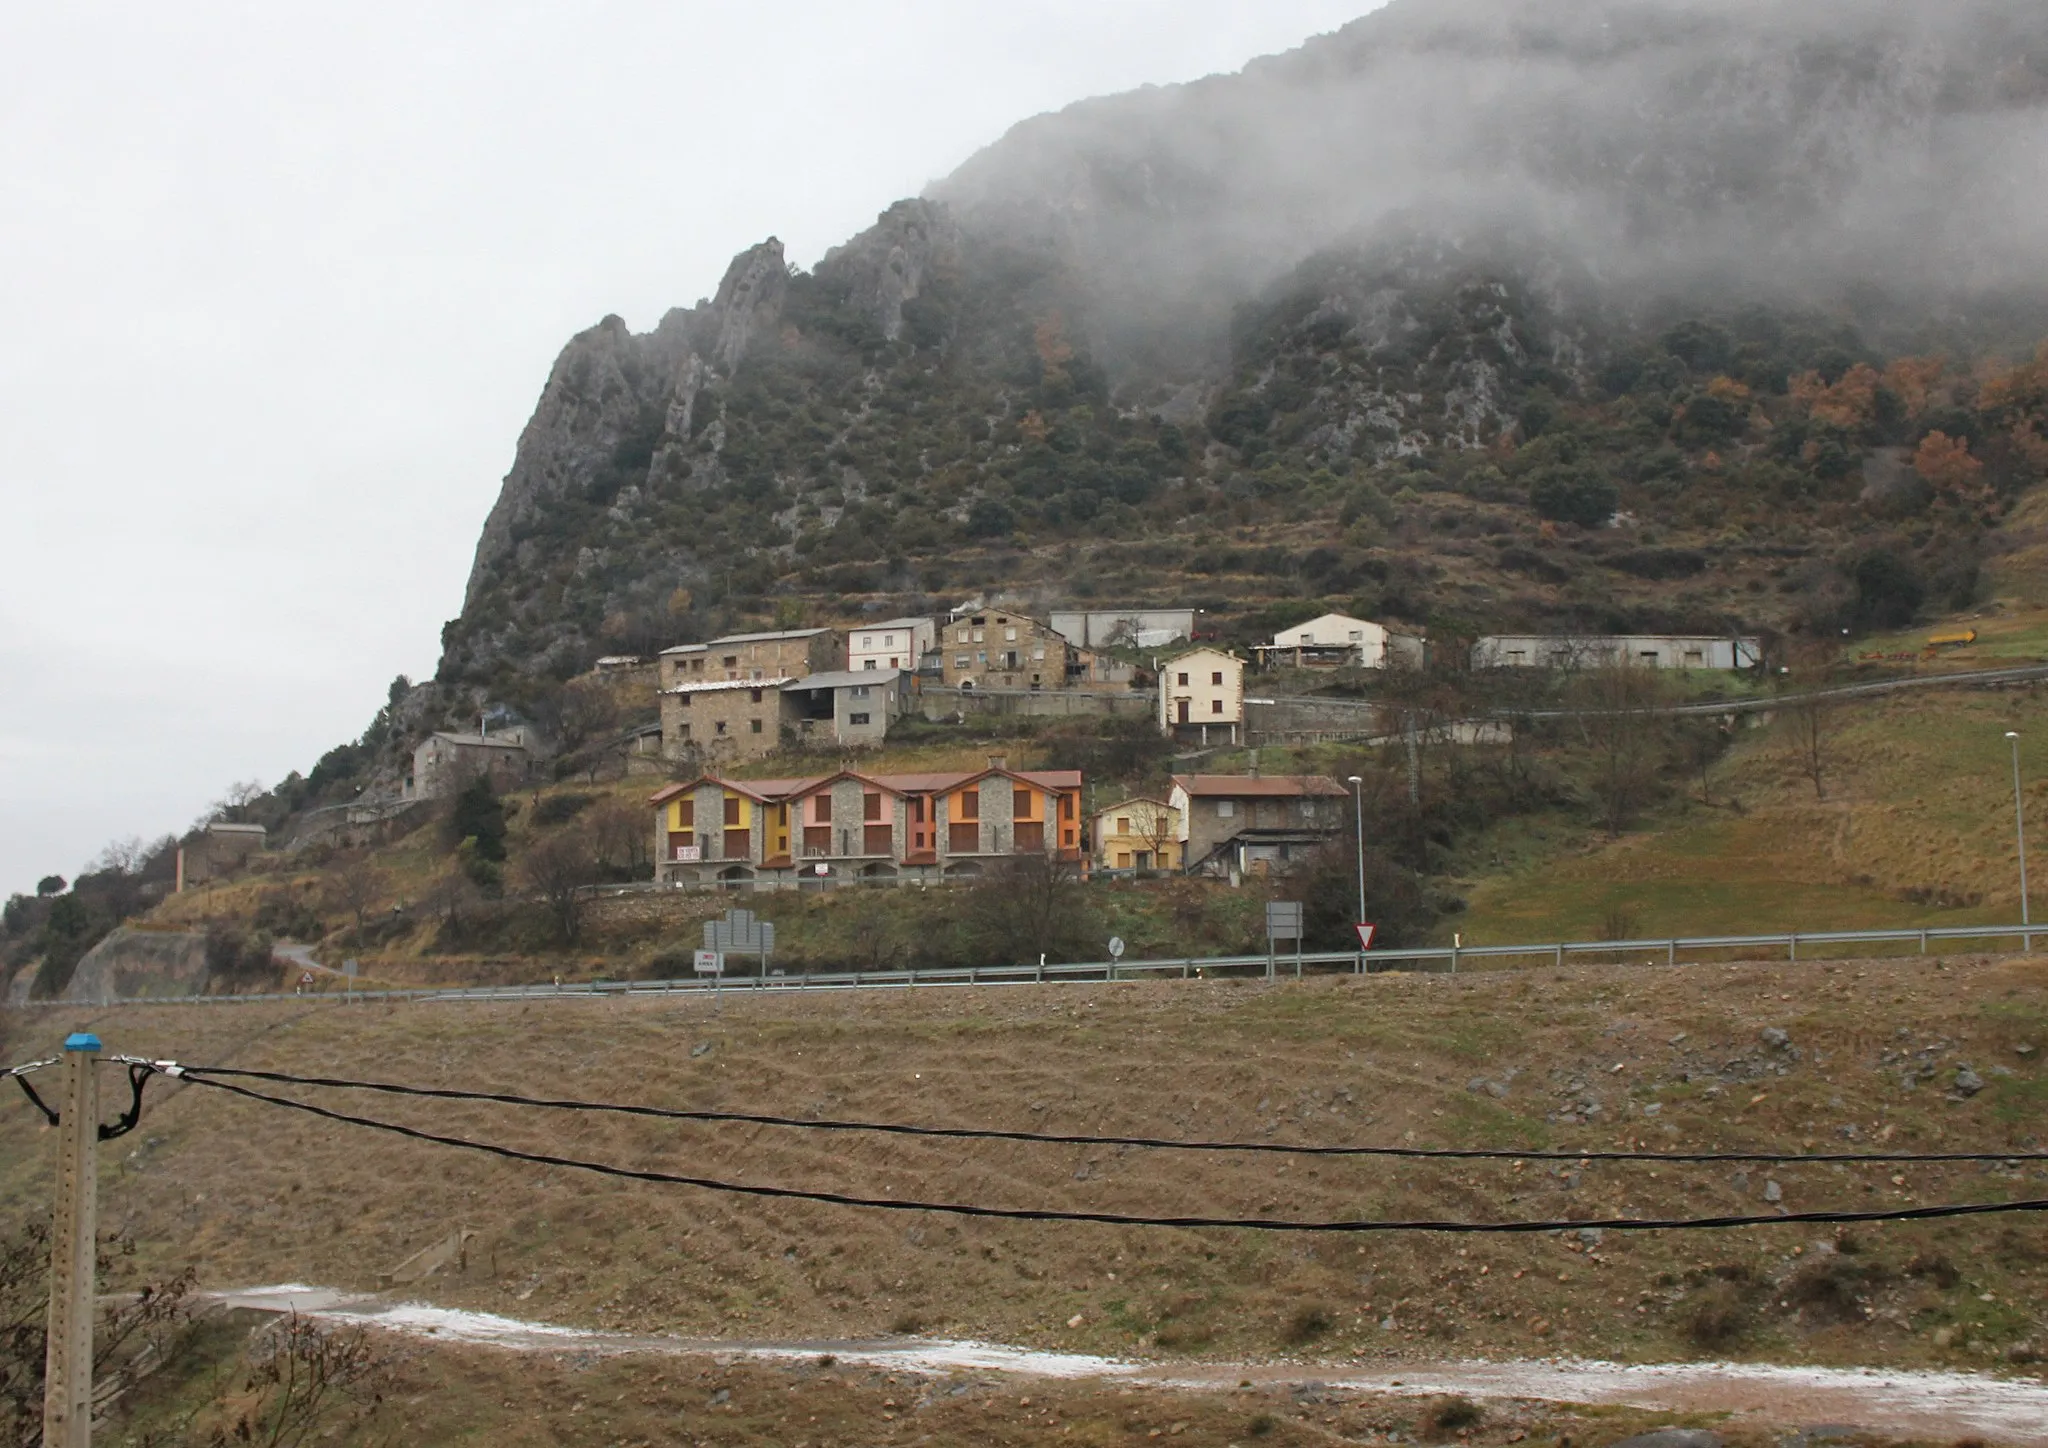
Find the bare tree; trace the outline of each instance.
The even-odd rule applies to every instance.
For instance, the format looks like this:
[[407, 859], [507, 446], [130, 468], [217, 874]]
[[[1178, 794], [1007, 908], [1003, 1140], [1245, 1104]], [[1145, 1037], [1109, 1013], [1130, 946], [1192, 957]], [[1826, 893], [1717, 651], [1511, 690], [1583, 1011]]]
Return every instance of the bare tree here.
[[1834, 706], [1826, 699], [1811, 696], [1795, 701], [1789, 712], [1789, 725], [1800, 770], [1813, 786], [1817, 801], [1826, 801], [1825, 782], [1832, 754], [1832, 742], [1835, 730]]
[[212, 804], [201, 825], [216, 822], [248, 823], [252, 805], [267, 793], [265, 786], [258, 780], [252, 779], [230, 784], [219, 799]]
[[1593, 759], [1589, 785], [1602, 823], [1610, 836], [1620, 834], [1652, 798], [1668, 725], [1654, 712], [1661, 693], [1653, 671], [1619, 660], [1588, 669], [1576, 680], [1573, 692], [1581, 710], [1580, 722]]
[[561, 942], [572, 946], [580, 936], [584, 892], [602, 877], [587, 828], [574, 828], [541, 838], [524, 849], [514, 863], [516, 883], [541, 898], [553, 919]]
[[369, 911], [383, 890], [383, 877], [369, 852], [364, 850], [344, 855], [329, 875], [328, 894], [334, 905], [349, 912], [354, 918], [354, 945], [361, 949]]
[[1078, 862], [1042, 853], [1015, 856], [1001, 862], [970, 891], [962, 918], [968, 952], [987, 964], [1033, 961], [1041, 953], [1054, 960], [1100, 957], [1091, 902], [1081, 882]]
[[645, 865], [652, 853], [652, 823], [648, 810], [627, 800], [614, 797], [605, 800], [590, 810], [584, 824], [594, 857], [599, 864], [635, 874]]

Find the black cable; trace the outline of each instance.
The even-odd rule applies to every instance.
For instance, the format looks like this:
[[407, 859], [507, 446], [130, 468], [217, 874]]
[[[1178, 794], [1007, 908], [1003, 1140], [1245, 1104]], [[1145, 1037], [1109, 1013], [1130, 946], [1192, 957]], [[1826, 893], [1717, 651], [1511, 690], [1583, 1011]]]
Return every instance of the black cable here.
[[194, 1075], [194, 1082], [253, 1100], [297, 1110], [337, 1122], [366, 1127], [433, 1144], [463, 1148], [514, 1161], [571, 1168], [629, 1180], [693, 1187], [713, 1192], [883, 1210], [933, 1212], [973, 1218], [1179, 1228], [1229, 1228], [1267, 1231], [1352, 1233], [1424, 1231], [1469, 1234], [1518, 1234], [1591, 1229], [1626, 1231], [1727, 1228], [1747, 1226], [1920, 1220], [2006, 1213], [2048, 1211], [2048, 1199], [1851, 1212], [1833, 1211], [1679, 1219], [1601, 1219], [1483, 1222], [1432, 1220], [1353, 1221], [1147, 1216], [1119, 1213], [995, 1207], [958, 1203], [863, 1197], [845, 1193], [742, 1183], [617, 1166], [469, 1140], [333, 1110]]
[[17, 1084], [27, 1098], [46, 1119], [49, 1125], [53, 1127], [59, 1125], [60, 1117], [58, 1112], [46, 1104], [26, 1079], [25, 1073], [11, 1073]]
[[[97, 1140], [104, 1142], [125, 1135], [137, 1125], [141, 1115], [145, 1085], [156, 1069], [152, 1064], [128, 1060], [127, 1067], [132, 1096], [130, 1104], [114, 1124], [97, 1124]], [[54, 1128], [61, 1123], [61, 1113], [47, 1105], [26, 1079], [28, 1072], [55, 1063], [46, 1061], [10, 1069], [1, 1075], [13, 1077], [30, 1101]]]
[[1271, 1142], [1182, 1140], [1148, 1137], [1052, 1133], [988, 1128], [938, 1127], [850, 1120], [812, 1119], [738, 1112], [680, 1109], [445, 1088], [432, 1088], [344, 1078], [314, 1077], [236, 1068], [194, 1066], [177, 1063], [177, 1070], [196, 1079], [202, 1075], [231, 1076], [297, 1085], [363, 1090], [387, 1094], [700, 1122], [747, 1124], [813, 1130], [863, 1132], [918, 1137], [1209, 1152], [1235, 1152], [1306, 1156], [1479, 1160], [1622, 1161], [1685, 1163], [1970, 1163], [2048, 1160], [2048, 1152], [1854, 1153], [1816, 1153], [1595, 1151], [1434, 1148], [1294, 1144]]

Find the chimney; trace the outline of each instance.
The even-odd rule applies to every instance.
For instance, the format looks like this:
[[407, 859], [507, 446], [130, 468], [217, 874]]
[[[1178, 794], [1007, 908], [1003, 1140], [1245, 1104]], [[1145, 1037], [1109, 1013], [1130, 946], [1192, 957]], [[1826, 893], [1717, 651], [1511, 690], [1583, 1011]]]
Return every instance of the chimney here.
[[1254, 749], [1249, 752], [1248, 773], [1250, 778], [1256, 779], [1260, 777], [1259, 749]]
[[987, 756], [988, 767], [993, 770], [1003, 770], [1007, 768], [1007, 756], [1002, 754], [992, 754]]

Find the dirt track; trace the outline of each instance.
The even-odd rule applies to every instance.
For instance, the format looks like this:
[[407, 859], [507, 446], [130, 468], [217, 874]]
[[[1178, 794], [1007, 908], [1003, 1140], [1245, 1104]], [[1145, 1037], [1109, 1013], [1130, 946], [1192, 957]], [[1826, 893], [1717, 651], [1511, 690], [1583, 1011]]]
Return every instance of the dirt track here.
[[1680, 1413], [1727, 1412], [1744, 1426], [1791, 1429], [1850, 1424], [1869, 1433], [1921, 1438], [1967, 1432], [2023, 1448], [2048, 1444], [2048, 1383], [1959, 1373], [1862, 1371], [1729, 1363], [1627, 1365], [1566, 1359], [1375, 1366], [1339, 1362], [1150, 1364], [1079, 1354], [1057, 1354], [983, 1343], [915, 1339], [784, 1341], [693, 1339], [587, 1330], [283, 1284], [220, 1295], [222, 1305], [273, 1311], [294, 1310], [340, 1324], [365, 1325], [411, 1337], [482, 1345], [517, 1352], [684, 1356], [772, 1360], [807, 1359], [828, 1353], [840, 1361], [936, 1376], [966, 1372], [1064, 1380], [1102, 1378], [1174, 1390], [1226, 1391], [1244, 1384], [1320, 1384], [1323, 1391], [1423, 1398], [1455, 1393], [1481, 1399], [1627, 1406]]

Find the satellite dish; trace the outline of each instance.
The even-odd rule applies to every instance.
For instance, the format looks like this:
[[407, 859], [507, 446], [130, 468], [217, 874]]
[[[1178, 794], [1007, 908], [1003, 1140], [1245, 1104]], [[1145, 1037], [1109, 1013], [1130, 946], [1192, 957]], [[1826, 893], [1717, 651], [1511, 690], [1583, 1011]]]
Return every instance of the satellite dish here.
[[1108, 942], [1108, 951], [1113, 959], [1120, 959], [1125, 952], [1126, 946], [1121, 937], [1112, 936]]

